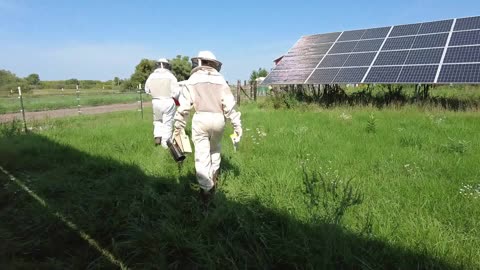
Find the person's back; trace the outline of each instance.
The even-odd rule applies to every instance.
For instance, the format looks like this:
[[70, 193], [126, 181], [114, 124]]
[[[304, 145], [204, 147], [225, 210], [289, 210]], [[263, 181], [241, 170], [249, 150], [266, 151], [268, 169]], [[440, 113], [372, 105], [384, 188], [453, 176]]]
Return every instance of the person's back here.
[[161, 144], [163, 148], [167, 148], [167, 142], [172, 136], [172, 132], [173, 120], [175, 112], [175, 103], [173, 98], [178, 98], [179, 93], [177, 79], [170, 70], [170, 65], [166, 59], [161, 59], [157, 62], [158, 67], [148, 78], [145, 84], [145, 92], [152, 96], [153, 117], [155, 145]]
[[208, 52], [201, 52], [197, 58], [192, 58], [192, 62], [199, 61], [198, 66], [193, 69], [191, 77], [185, 82], [180, 98], [180, 105], [175, 116], [176, 121], [175, 126], [177, 131], [186, 127], [186, 118], [193, 106], [196, 112], [192, 120], [192, 137], [195, 147], [195, 165], [197, 178], [202, 190], [201, 194], [204, 199], [211, 195], [217, 181], [221, 158], [220, 154], [221, 148], [221, 139], [223, 135], [225, 123], [225, 118], [230, 119], [239, 138], [242, 134], [241, 120], [240, 119], [241, 114], [234, 109], [235, 105], [235, 100], [230, 88], [219, 71], [221, 63], [217, 61], [212, 53]]
[[175, 76], [168, 70], [163, 68], [159, 68], [154, 70], [154, 72], [150, 74], [147, 80], [145, 85], [145, 89], [149, 89], [148, 95], [149, 93], [153, 99], [172, 99], [172, 94], [175, 90], [177, 84], [177, 80]]

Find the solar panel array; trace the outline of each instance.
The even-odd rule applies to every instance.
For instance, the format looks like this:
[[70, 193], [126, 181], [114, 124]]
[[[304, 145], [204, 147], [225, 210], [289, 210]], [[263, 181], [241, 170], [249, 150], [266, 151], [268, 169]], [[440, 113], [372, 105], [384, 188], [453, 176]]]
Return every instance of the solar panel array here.
[[472, 17], [385, 27], [304, 36], [294, 45], [265, 79], [264, 84], [327, 84], [362, 83], [480, 83], [480, 16]]

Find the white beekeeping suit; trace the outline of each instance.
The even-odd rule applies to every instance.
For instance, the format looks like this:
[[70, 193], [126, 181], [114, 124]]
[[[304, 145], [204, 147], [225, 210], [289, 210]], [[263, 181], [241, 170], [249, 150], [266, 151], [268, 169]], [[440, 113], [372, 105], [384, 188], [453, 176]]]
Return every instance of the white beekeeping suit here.
[[197, 58], [192, 58], [193, 67], [192, 74], [188, 80], [184, 82], [179, 99], [180, 103], [175, 116], [175, 124], [176, 132], [178, 132], [186, 126], [186, 120], [193, 105], [195, 112], [192, 121], [192, 138], [195, 148], [195, 166], [197, 179], [201, 188], [201, 194], [203, 201], [208, 201], [214, 190], [218, 175], [221, 158], [220, 154], [221, 148], [221, 140], [223, 135], [225, 124], [225, 119], [230, 119], [239, 140], [242, 136], [241, 113], [235, 110], [235, 99], [229, 87], [224, 78], [219, 72], [221, 64], [210, 51], [201, 51]]
[[145, 93], [152, 95], [153, 118], [155, 145], [161, 144], [163, 148], [167, 148], [167, 142], [172, 136], [173, 121], [176, 107], [173, 98], [178, 99], [179, 92], [179, 88], [176, 77], [172, 73], [170, 70], [170, 65], [167, 60], [162, 58], [157, 61], [157, 68], [148, 78], [145, 85]]

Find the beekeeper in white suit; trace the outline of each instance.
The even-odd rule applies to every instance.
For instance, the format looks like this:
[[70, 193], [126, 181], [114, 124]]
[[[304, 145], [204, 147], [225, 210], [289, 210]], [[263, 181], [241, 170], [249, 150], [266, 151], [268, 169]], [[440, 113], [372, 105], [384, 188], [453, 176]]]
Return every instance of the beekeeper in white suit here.
[[193, 105], [195, 112], [192, 121], [192, 138], [195, 148], [195, 160], [196, 176], [201, 188], [200, 196], [204, 202], [208, 202], [215, 189], [219, 171], [221, 158], [221, 140], [223, 135], [226, 119], [230, 119], [239, 142], [242, 135], [241, 114], [235, 110], [235, 99], [230, 89], [223, 76], [219, 73], [222, 63], [218, 61], [212, 52], [208, 51], [201, 51], [197, 57], [192, 58], [193, 69], [190, 77], [183, 85], [179, 99], [180, 104], [175, 115], [175, 134], [185, 128], [188, 115]]
[[162, 58], [157, 61], [157, 67], [151, 75], [148, 78], [145, 85], [145, 92], [152, 96], [154, 136], [155, 145], [162, 145], [163, 148], [167, 148], [167, 142], [172, 136], [173, 123], [176, 107], [173, 98], [177, 99], [180, 91], [177, 80], [171, 71], [171, 66], [166, 58]]

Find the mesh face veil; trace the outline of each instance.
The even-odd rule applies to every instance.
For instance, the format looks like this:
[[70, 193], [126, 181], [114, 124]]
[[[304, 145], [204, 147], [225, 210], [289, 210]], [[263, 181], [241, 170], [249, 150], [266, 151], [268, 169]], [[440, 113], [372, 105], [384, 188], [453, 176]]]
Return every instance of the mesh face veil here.
[[200, 66], [208, 66], [213, 68], [217, 70], [218, 71], [222, 70], [221, 69], [222, 64], [221, 63], [207, 60], [198, 58], [192, 58], [192, 69], [193, 69]]
[[157, 68], [162, 68], [166, 69], [171, 70], [171, 65], [169, 63], [163, 62], [157, 62]]

